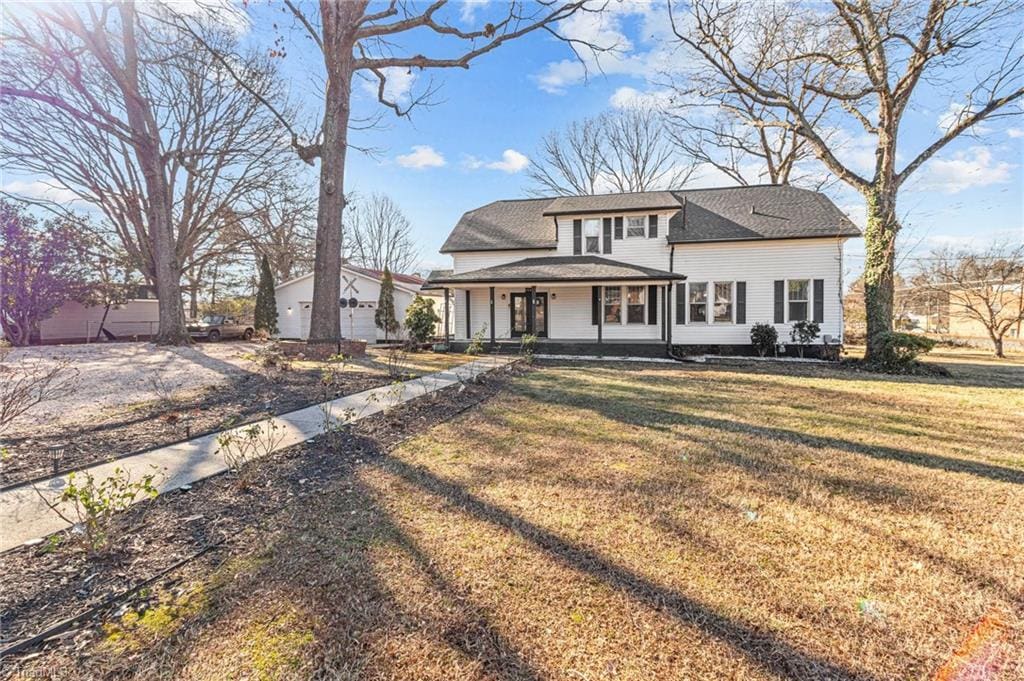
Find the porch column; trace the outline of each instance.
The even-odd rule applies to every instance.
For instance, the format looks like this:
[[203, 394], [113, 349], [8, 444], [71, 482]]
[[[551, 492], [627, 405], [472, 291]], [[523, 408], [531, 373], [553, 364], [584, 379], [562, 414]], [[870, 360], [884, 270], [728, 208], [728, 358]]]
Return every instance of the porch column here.
[[535, 295], [536, 287], [532, 286], [527, 288], [526, 313], [527, 329], [527, 333], [532, 335], [535, 334], [535, 321], [534, 317], [535, 311]]
[[490, 341], [492, 349], [495, 347], [496, 340], [495, 331], [495, 287], [491, 286], [489, 289], [489, 300], [490, 322]]
[[449, 341], [450, 335], [449, 290], [446, 286], [443, 290], [444, 290], [444, 342], [446, 345]]
[[661, 340], [666, 341], [667, 317], [667, 286], [662, 285], [661, 305], [662, 309], [661, 310], [662, 319], [661, 330]]
[[671, 345], [672, 341], [672, 328], [673, 320], [670, 318], [674, 309], [671, 300], [674, 286], [671, 282], [666, 287], [666, 293], [665, 297], [666, 301], [666, 340], [668, 345]]
[[598, 321], [597, 327], [598, 335], [597, 343], [602, 344], [604, 308], [604, 286], [598, 286], [598, 304], [599, 302], [597, 319]]

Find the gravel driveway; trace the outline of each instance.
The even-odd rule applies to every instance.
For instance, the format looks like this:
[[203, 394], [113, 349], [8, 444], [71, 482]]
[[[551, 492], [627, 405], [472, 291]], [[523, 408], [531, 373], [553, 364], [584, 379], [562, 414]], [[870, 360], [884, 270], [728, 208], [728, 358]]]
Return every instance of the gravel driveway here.
[[75, 390], [66, 397], [37, 406], [11, 424], [8, 434], [32, 428], [35, 424], [61, 422], [81, 422], [93, 414], [105, 413], [123, 406], [159, 399], [165, 393], [191, 391], [226, 382], [232, 377], [252, 372], [253, 365], [241, 356], [255, 349], [255, 344], [239, 342], [197, 344], [190, 347], [165, 347], [147, 343], [123, 343], [45, 346], [12, 349], [9, 359], [12, 363], [25, 358], [32, 362], [53, 363], [66, 357], [79, 373]]

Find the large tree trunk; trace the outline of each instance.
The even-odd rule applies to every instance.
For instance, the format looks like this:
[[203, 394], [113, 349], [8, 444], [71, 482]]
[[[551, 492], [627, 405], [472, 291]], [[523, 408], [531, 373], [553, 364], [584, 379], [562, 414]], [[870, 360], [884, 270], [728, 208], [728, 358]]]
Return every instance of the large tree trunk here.
[[323, 25], [323, 51], [327, 75], [323, 132], [320, 157], [321, 161], [311, 320], [308, 343], [336, 343], [340, 341], [340, 289], [343, 211], [345, 207], [344, 180], [348, 126], [350, 115], [350, 94], [354, 63], [353, 50], [354, 31], [365, 7], [365, 2], [337, 2], [322, 0], [320, 5]]
[[895, 208], [896, 190], [881, 189], [875, 186], [866, 194], [867, 212], [867, 224], [864, 236], [866, 252], [863, 280], [866, 311], [867, 346], [865, 359], [870, 361], [876, 356], [878, 347], [877, 334], [892, 330], [893, 318], [895, 239], [899, 229]]
[[990, 336], [993, 342], [995, 355], [998, 358], [1005, 358], [1004, 349], [1003, 336], [990, 332]]
[[159, 309], [158, 329], [154, 341], [159, 344], [178, 345], [191, 342], [186, 330], [180, 282], [182, 273], [177, 257], [172, 216], [172, 200], [161, 152], [160, 128], [147, 101], [141, 93], [135, 25], [135, 13], [133, 4], [127, 2], [120, 5], [124, 70], [121, 86], [127, 117], [135, 137], [133, 148], [143, 174], [147, 192], [146, 217], [152, 248], [152, 268]]

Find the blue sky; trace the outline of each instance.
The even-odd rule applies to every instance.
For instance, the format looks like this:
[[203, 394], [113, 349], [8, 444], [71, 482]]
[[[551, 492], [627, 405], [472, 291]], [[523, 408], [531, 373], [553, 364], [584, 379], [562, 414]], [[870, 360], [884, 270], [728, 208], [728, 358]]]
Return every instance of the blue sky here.
[[[659, 73], [676, 68], [683, 57], [671, 49], [664, 3], [613, 3], [613, 11], [598, 18], [590, 15], [573, 18], [562, 32], [619, 46], [617, 53], [601, 58], [602, 74], [592, 65], [587, 79], [565, 44], [541, 32], [507, 44], [474, 62], [469, 70], [447, 69], [409, 74], [403, 70], [391, 73], [393, 94], [403, 98], [423, 91], [431, 78], [440, 88], [432, 107], [416, 109], [410, 119], [399, 119], [376, 103], [370, 87], [357, 84], [354, 105], [357, 113], [383, 112], [381, 129], [352, 132], [353, 143], [378, 149], [372, 156], [351, 149], [347, 166], [347, 191], [386, 193], [396, 200], [411, 220], [421, 247], [424, 268], [448, 265], [448, 259], [436, 252], [462, 212], [496, 199], [523, 197], [528, 184], [524, 167], [546, 133], [579, 118], [595, 115], [638, 97], [658, 97], [662, 90]], [[903, 220], [902, 255], [911, 259], [941, 245], [981, 246], [994, 239], [1024, 239], [1024, 195], [1021, 166], [1024, 161], [1024, 119], [1019, 116], [986, 123], [980, 134], [955, 141], [923, 167], [903, 189], [899, 209]], [[939, 92], [925, 86], [908, 111], [902, 128], [901, 155], [910, 156], [940, 134], [941, 118], [963, 98], [954, 85]], [[318, 118], [322, 67], [316, 49], [293, 30], [283, 66], [296, 101], [302, 104], [309, 121]], [[501, 2], [480, 2], [467, 6], [456, 3], [442, 11], [452, 20], [468, 26], [502, 14]], [[280, 7], [250, 4], [252, 26], [246, 37], [253, 44], [268, 46], [273, 37], [267, 22], [281, 20]], [[870, 141], [860, 130], [849, 129], [845, 156], [865, 172], [872, 160]], [[862, 200], [839, 184], [828, 193], [860, 225], [863, 221]], [[431, 53], [437, 42], [419, 33], [403, 38], [400, 51]], [[859, 239], [847, 245], [850, 278], [858, 273], [864, 249]], [[32, 178], [6, 178], [4, 186], [9, 192], [31, 184]], [[701, 185], [725, 184], [710, 174], [698, 180]], [[309, 181], [316, 184], [315, 170], [306, 170]], [[962, 82], [969, 82], [973, 74], [965, 69]]]

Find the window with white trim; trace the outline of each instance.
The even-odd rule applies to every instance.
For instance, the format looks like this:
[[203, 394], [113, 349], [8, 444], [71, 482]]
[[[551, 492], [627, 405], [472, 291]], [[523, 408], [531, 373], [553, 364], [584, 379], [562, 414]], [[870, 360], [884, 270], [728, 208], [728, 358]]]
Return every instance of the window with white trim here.
[[705, 323], [708, 321], [707, 310], [707, 283], [689, 283], [689, 321], [696, 323]]
[[646, 218], [642, 216], [626, 217], [626, 238], [646, 238]]
[[597, 218], [583, 219], [584, 249], [584, 253], [600, 253], [600, 239], [601, 221]]
[[714, 293], [713, 318], [715, 323], [731, 323], [733, 320], [733, 282], [715, 282], [714, 287]]
[[809, 319], [810, 297], [810, 280], [804, 279], [799, 280], [787, 280], [787, 301], [788, 321], [804, 321]]
[[646, 324], [645, 306], [646, 290], [646, 286], [628, 286], [626, 298], [627, 312], [627, 324]]
[[604, 292], [604, 323], [621, 324], [621, 303], [622, 293], [620, 287], [605, 287]]

